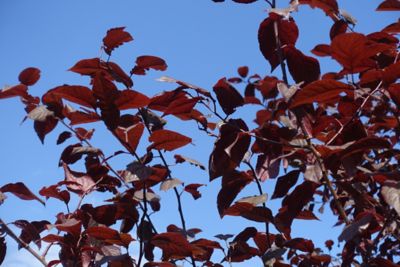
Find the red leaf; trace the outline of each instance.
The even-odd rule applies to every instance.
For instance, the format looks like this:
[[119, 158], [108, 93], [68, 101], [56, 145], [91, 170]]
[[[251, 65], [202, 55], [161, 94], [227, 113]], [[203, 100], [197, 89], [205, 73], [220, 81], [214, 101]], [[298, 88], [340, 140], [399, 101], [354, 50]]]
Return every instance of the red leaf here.
[[328, 45], [324, 44], [320, 44], [320, 45], [315, 46], [311, 51], [314, 55], [322, 57], [326, 56], [330, 56], [331, 54], [331, 47]]
[[314, 251], [314, 245], [312, 241], [307, 239], [301, 238], [295, 238], [285, 242], [284, 246], [289, 248], [311, 253]]
[[68, 204], [70, 199], [70, 195], [68, 191], [64, 190], [61, 191], [58, 184], [47, 187], [43, 187], [39, 192], [39, 194], [43, 196], [47, 199], [51, 197], [58, 199]]
[[151, 146], [147, 149], [155, 149], [171, 151], [186, 145], [192, 142], [192, 139], [176, 132], [162, 129], [163, 130], [159, 130], [155, 131], [150, 135], [149, 140], [149, 141], [152, 142]]
[[82, 223], [81, 221], [74, 218], [72, 218], [70, 219], [64, 220], [64, 221], [57, 224], [55, 224], [55, 226], [57, 230], [67, 232], [71, 234], [76, 237], [78, 237], [80, 236]]
[[400, 9], [400, 2], [397, 0], [385, 0], [377, 7], [376, 11], [399, 11]]
[[70, 124], [73, 125], [81, 124], [86, 123], [90, 123], [100, 121], [101, 119], [96, 113], [92, 112], [72, 111], [67, 111], [66, 110], [65, 115], [70, 121]]
[[156, 70], [163, 71], [167, 69], [167, 65], [165, 61], [161, 58], [154, 56], [144, 55], [146, 56], [141, 56], [136, 59], [136, 66], [131, 70], [131, 74], [141, 75], [145, 75], [146, 71], [150, 69], [150, 68]]
[[392, 84], [388, 89], [390, 96], [393, 101], [397, 106], [398, 107], [400, 107], [400, 84]]
[[234, 171], [234, 172], [224, 175], [222, 179], [222, 184], [221, 189], [218, 194], [217, 202], [218, 212], [222, 218], [226, 209], [229, 208], [232, 203], [236, 197], [246, 185], [253, 181], [253, 177], [246, 172], [242, 172]]
[[241, 106], [245, 103], [243, 98], [235, 88], [226, 81], [226, 78], [221, 78], [213, 87], [213, 89], [216, 95], [217, 95], [217, 99], [223, 110], [227, 115], [229, 115], [233, 113], [237, 107]]
[[323, 103], [331, 101], [334, 99], [338, 98], [340, 93], [353, 93], [354, 88], [347, 84], [334, 80], [319, 80], [321, 81], [316, 81], [309, 84], [304, 87], [305, 88], [300, 89], [292, 99], [292, 102], [290, 106], [292, 108], [305, 104], [310, 104], [314, 102]]
[[29, 86], [33, 85], [39, 80], [40, 76], [40, 70], [36, 68], [32, 67], [30, 67], [25, 69], [20, 73], [18, 78], [21, 83], [27, 86]]
[[120, 240], [120, 236], [118, 231], [115, 230], [108, 227], [98, 226], [92, 226], [85, 230], [86, 234], [92, 237], [100, 240], [104, 240], [111, 239]]
[[338, 35], [342, 34], [346, 32], [348, 27], [348, 23], [346, 21], [342, 20], [337, 20], [332, 26], [330, 30], [330, 39], [332, 40]]
[[185, 97], [180, 97], [172, 101], [165, 110], [163, 116], [165, 116], [169, 114], [177, 115], [184, 114], [190, 114], [194, 107], [201, 98], [197, 97], [191, 98], [186, 97], [186, 94]]
[[115, 129], [115, 131], [117, 135], [120, 139], [124, 141], [124, 146], [131, 152], [135, 152], [140, 140], [144, 130], [144, 126], [141, 122], [127, 128], [123, 128], [119, 127]]
[[344, 33], [337, 36], [332, 40], [331, 47], [332, 52], [331, 56], [343, 66], [344, 70], [348, 73], [356, 73], [364, 71], [371, 68], [375, 67], [375, 62], [369, 58], [383, 51], [391, 48], [391, 46], [384, 44], [371, 43], [365, 35], [357, 33]]
[[131, 35], [128, 32], [124, 31], [125, 27], [119, 27], [117, 28], [113, 28], [109, 30], [108, 30], [106, 35], [103, 39], [104, 48], [106, 53], [111, 56], [111, 52], [116, 48], [124, 43], [132, 41], [133, 39]]
[[151, 242], [154, 246], [159, 247], [163, 252], [163, 259], [167, 260], [172, 259], [182, 259], [186, 257], [192, 256], [193, 251], [193, 247], [191, 245], [184, 236], [180, 233], [169, 232], [167, 233], [163, 233], [155, 235], [152, 239]]
[[174, 155], [174, 156], [176, 163], [180, 163], [187, 162], [192, 165], [196, 166], [203, 170], [207, 169], [205, 167], [205, 166], [196, 160], [190, 158], [177, 154]]
[[94, 96], [92, 91], [88, 88], [84, 86], [76, 86], [64, 85], [52, 89], [47, 92], [46, 94], [52, 94], [56, 96], [67, 100], [72, 102], [86, 107], [93, 108], [96, 106], [96, 99]]
[[300, 172], [299, 170], [294, 170], [278, 178], [277, 183], [276, 181], [275, 189], [271, 198], [272, 199], [284, 197], [287, 194], [291, 187], [293, 187], [297, 182]]
[[246, 66], [242, 66], [240, 67], [239, 67], [237, 71], [239, 75], [243, 78], [247, 77], [249, 70], [250, 69]]
[[314, 8], [319, 8], [324, 11], [326, 15], [331, 17], [334, 20], [338, 19], [336, 15], [340, 12], [339, 11], [338, 5], [336, 0], [299, 0], [299, 3], [302, 4], [307, 4], [311, 7]]
[[5, 237], [3, 236], [1, 236], [0, 239], [0, 266], [3, 262], [6, 254], [7, 249], [7, 246], [5, 241]]
[[387, 149], [391, 148], [391, 144], [386, 139], [377, 137], [365, 137], [355, 142], [342, 151], [339, 154], [342, 160], [354, 154], [372, 149], [378, 149], [387, 148]]
[[94, 58], [90, 59], [87, 59], [81, 60], [78, 62], [72, 67], [69, 70], [73, 72], [78, 73], [82, 75], [87, 75], [92, 76], [101, 69], [100, 60], [99, 58]]
[[7, 184], [0, 188], [0, 191], [4, 193], [7, 192], [14, 194], [16, 196], [21, 199], [26, 200], [36, 200], [45, 205], [44, 201], [39, 198], [35, 195], [27, 188], [25, 184], [21, 182], [16, 182], [18, 183], [11, 183]]
[[70, 133], [69, 131], [65, 131], [61, 133], [58, 138], [56, 143], [57, 145], [61, 144], [71, 137], [72, 137], [71, 131]]
[[201, 197], [201, 193], [198, 190], [199, 187], [204, 186], [204, 184], [189, 184], [184, 187], [184, 191], [185, 191], [191, 194], [192, 196], [195, 200]]
[[287, 61], [289, 71], [296, 83], [305, 82], [303, 83], [307, 84], [319, 79], [320, 73], [320, 66], [318, 60], [312, 57], [307, 56], [293, 46], [286, 46], [284, 50]]
[[141, 108], [146, 106], [149, 104], [150, 100], [147, 96], [138, 92], [133, 90], [128, 89], [120, 92], [116, 100], [115, 99], [115, 104], [119, 109], [120, 110], [132, 109]]
[[73, 192], [78, 194], [79, 195], [87, 194], [90, 191], [94, 189], [95, 183], [92, 178], [88, 175], [87, 174], [73, 171], [70, 170], [68, 166], [64, 162], [63, 166], [65, 174], [65, 181], [68, 189]]
[[246, 124], [243, 120], [239, 119], [230, 119], [227, 123], [223, 124], [220, 129], [220, 135], [215, 144], [214, 149], [210, 156], [209, 161], [209, 169], [210, 181], [220, 176], [231, 172], [239, 165], [248, 149], [251, 141], [251, 139], [249, 135], [245, 133], [249, 130]]
[[7, 88], [9, 87], [4, 87], [0, 92], [0, 99], [2, 99], [14, 97], [19, 96], [23, 98], [25, 98], [28, 94], [27, 92], [28, 88], [27, 86], [23, 84], [19, 84], [19, 85], [14, 86]]
[[292, 20], [284, 20], [279, 16], [273, 13], [270, 13], [269, 17], [263, 21], [260, 25], [258, 32], [258, 38], [259, 46], [260, 50], [265, 58], [269, 61], [272, 71], [280, 64], [279, 60], [277, 44], [274, 28], [274, 24], [277, 23], [279, 36], [279, 40], [281, 47], [288, 45], [295, 45], [298, 37], [299, 33], [296, 23]]

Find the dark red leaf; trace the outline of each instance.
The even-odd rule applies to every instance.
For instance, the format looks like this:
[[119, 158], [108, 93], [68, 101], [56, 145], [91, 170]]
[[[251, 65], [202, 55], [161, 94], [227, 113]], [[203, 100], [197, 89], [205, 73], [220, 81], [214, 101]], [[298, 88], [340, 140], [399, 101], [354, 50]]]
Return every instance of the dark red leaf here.
[[195, 200], [201, 197], [201, 193], [198, 190], [199, 187], [204, 186], [204, 184], [189, 184], [184, 187], [184, 191], [185, 191], [191, 194], [192, 196]]
[[115, 131], [115, 132], [119, 138], [121, 140], [124, 142], [124, 146], [131, 152], [135, 152], [140, 140], [144, 130], [144, 124], [140, 122], [140, 123], [135, 124], [126, 128], [118, 127]]
[[128, 32], [124, 31], [125, 27], [119, 27], [117, 28], [113, 28], [109, 30], [108, 30], [106, 35], [103, 39], [104, 48], [106, 53], [111, 56], [112, 51], [116, 48], [124, 43], [128, 42], [133, 41], [132, 37]]
[[192, 142], [192, 139], [176, 132], [162, 129], [163, 130], [159, 130], [155, 131], [150, 135], [149, 140], [149, 141], [152, 142], [151, 146], [147, 149], [155, 149], [171, 151], [186, 145]]
[[57, 126], [58, 120], [52, 117], [48, 117], [45, 121], [34, 121], [34, 129], [43, 145], [45, 137], [45, 136], [53, 130]]
[[57, 140], [57, 145], [61, 144], [72, 136], [71, 132], [67, 131], [63, 131], [65, 132], [62, 132], [59, 136]]
[[86, 107], [93, 108], [96, 106], [96, 100], [94, 96], [92, 91], [88, 88], [84, 86], [79, 86], [63, 85], [50, 90], [49, 90], [48, 94], [53, 94], [58, 97], [65, 99], [72, 102]]
[[243, 78], [246, 78], [248, 74], [249, 70], [250, 69], [246, 66], [243, 66], [239, 67], [237, 71], [239, 75]]
[[400, 2], [397, 0], [385, 0], [378, 6], [376, 10], [379, 11], [400, 11]]
[[219, 213], [221, 217], [224, 215], [226, 209], [229, 208], [232, 203], [236, 197], [246, 185], [253, 181], [253, 177], [246, 172], [233, 171], [232, 173], [225, 174], [222, 179], [222, 185], [217, 198], [217, 205]]
[[326, 56], [330, 56], [331, 54], [331, 49], [329, 45], [324, 44], [320, 44], [320, 45], [315, 46], [311, 51], [314, 55], [322, 57]]
[[263, 21], [260, 25], [258, 32], [258, 37], [259, 47], [263, 55], [269, 62], [273, 71], [280, 64], [279, 60], [276, 37], [274, 29], [274, 25], [276, 22], [279, 34], [279, 40], [281, 47], [288, 45], [295, 45], [298, 37], [299, 32], [296, 23], [292, 20], [284, 20], [279, 16], [273, 13], [270, 13], [269, 17]]
[[71, 191], [80, 195], [86, 194], [90, 191], [94, 189], [95, 185], [95, 183], [92, 178], [88, 175], [87, 174], [73, 171], [70, 170], [67, 164], [63, 163], [63, 166], [65, 174], [65, 180], [67, 188]]
[[369, 58], [381, 52], [391, 48], [389, 45], [383, 44], [370, 43], [367, 37], [362, 34], [356, 33], [344, 33], [337, 36], [332, 40], [331, 47], [331, 56], [343, 66], [344, 70], [348, 73], [356, 73], [364, 71], [371, 68], [375, 67], [375, 62]]
[[133, 109], [140, 108], [144, 107], [148, 105], [150, 101], [150, 99], [146, 96], [145, 95], [133, 90], [128, 89], [120, 92], [116, 100], [115, 99], [115, 104], [119, 109], [120, 110]]
[[299, 90], [296, 94], [292, 99], [291, 108], [293, 108], [305, 104], [310, 104], [314, 102], [323, 103], [331, 101], [334, 99], [338, 98], [340, 93], [353, 93], [354, 90], [352, 86], [335, 80], [319, 80], [321, 81], [316, 81], [310, 84]]
[[101, 120], [101, 119], [96, 113], [92, 112], [72, 111], [67, 111], [66, 110], [65, 115], [70, 121], [70, 124], [73, 125], [88, 123], [96, 122]]
[[1, 236], [0, 239], [0, 265], [2, 264], [5, 258], [6, 253], [7, 249], [7, 247], [4, 236]]
[[40, 76], [40, 70], [36, 68], [32, 67], [30, 67], [25, 69], [20, 73], [18, 78], [21, 83], [27, 86], [29, 86], [33, 85], [39, 80]]
[[346, 32], [348, 27], [348, 23], [346, 21], [342, 20], [337, 20], [332, 26], [330, 30], [330, 39], [332, 40], [338, 35], [342, 34]]
[[213, 89], [217, 97], [217, 99], [223, 110], [227, 115], [229, 115], [233, 113], [237, 107], [242, 106], [244, 103], [244, 99], [236, 89], [226, 81], [226, 78], [221, 78], [213, 87]]
[[299, 170], [294, 170], [278, 178], [277, 183], [276, 181], [275, 189], [271, 198], [272, 199], [284, 197], [287, 194], [291, 187], [293, 187], [297, 182], [300, 172]]
[[314, 245], [312, 241], [307, 239], [301, 238], [295, 238], [285, 242], [284, 246], [289, 248], [311, 253], [314, 251]]
[[54, 185], [47, 187], [43, 187], [39, 192], [39, 194], [43, 196], [47, 199], [51, 197], [58, 199], [68, 204], [70, 199], [70, 195], [68, 191], [64, 190], [61, 191], [59, 188], [59, 185]]
[[101, 240], [114, 239], [119, 240], [120, 238], [119, 232], [115, 230], [108, 227], [98, 226], [92, 226], [85, 231], [87, 235], [88, 235], [94, 238]]
[[101, 69], [100, 60], [99, 58], [94, 58], [90, 59], [87, 59], [81, 60], [78, 62], [72, 67], [69, 70], [73, 72], [78, 73], [82, 75], [87, 75], [92, 76]]
[[25, 98], [28, 94], [27, 92], [28, 88], [27, 86], [23, 84], [20, 84], [15, 86], [9, 87], [4, 87], [0, 92], [0, 99], [2, 99], [14, 97], [19, 96], [23, 98]]
[[331, 17], [334, 21], [335, 20], [337, 19], [337, 15], [339, 12], [339, 8], [336, 0], [299, 0], [299, 3], [302, 4], [308, 4], [310, 7], [315, 8], [319, 8], [324, 11], [326, 15]]
[[161, 58], [154, 56], [144, 55], [146, 56], [141, 56], [136, 59], [136, 66], [131, 70], [131, 74], [141, 75], [145, 75], [147, 70], [152, 69], [162, 71], [163, 71], [167, 69], [167, 65], [165, 61]]
[[76, 237], [78, 237], [80, 236], [82, 223], [81, 221], [74, 218], [70, 218], [72, 219], [66, 219], [65, 221], [55, 224], [55, 228], [60, 231], [63, 231], [71, 234]]
[[289, 71], [296, 83], [304, 82], [306, 84], [310, 83], [319, 79], [320, 73], [320, 66], [318, 60], [312, 57], [307, 56], [293, 46], [286, 46], [284, 50], [287, 61]]
[[181, 233], [169, 232], [167, 233], [163, 233], [155, 235], [152, 239], [151, 242], [154, 246], [159, 247], [163, 252], [163, 260], [176, 259], [182, 259], [186, 257], [192, 256], [193, 252], [193, 247]]
[[10, 183], [5, 185], [0, 188], [0, 191], [4, 193], [7, 192], [14, 194], [16, 196], [21, 199], [26, 200], [36, 200], [45, 205], [44, 201], [39, 198], [31, 192], [25, 184], [21, 182], [16, 182], [18, 183]]

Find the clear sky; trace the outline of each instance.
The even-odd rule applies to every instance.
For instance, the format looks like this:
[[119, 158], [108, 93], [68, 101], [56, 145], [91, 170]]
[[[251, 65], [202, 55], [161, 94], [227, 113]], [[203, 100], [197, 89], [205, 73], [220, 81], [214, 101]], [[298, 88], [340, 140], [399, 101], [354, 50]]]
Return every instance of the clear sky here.
[[[0, 68], [0, 87], [16, 84], [19, 72], [26, 67], [34, 66], [42, 70], [42, 78], [32, 89], [31, 94], [40, 95], [52, 88], [65, 83], [88, 85], [88, 79], [67, 71], [80, 59], [98, 57], [103, 36], [109, 28], [125, 26], [135, 39], [117, 50], [112, 58], [128, 71], [132, 68], [136, 57], [142, 55], [155, 55], [165, 59], [169, 67], [165, 73], [152, 71], [148, 76], [135, 79], [135, 89], [151, 96], [163, 90], [173, 89], [174, 85], [157, 83], [155, 79], [165, 74], [210, 89], [220, 77], [236, 75], [237, 66], [248, 65], [251, 73], [268, 74], [270, 67], [259, 51], [257, 40], [258, 25], [267, 15], [267, 5], [263, 0], [251, 5], [235, 4], [228, 0], [224, 3], [217, 4], [209, 0], [151, 0], [141, 1], [129, 0], [107, 1], [103, 0], [69, 1], [40, 0], [0, 0], [0, 49], [1, 53]], [[25, 115], [22, 105], [14, 98], [0, 101], [0, 185], [23, 180], [35, 193], [43, 186], [52, 184], [63, 178], [63, 172], [58, 167], [58, 158], [64, 146], [55, 146], [57, 134], [64, 130], [61, 126], [47, 138], [43, 147], [33, 131], [32, 122], [20, 123]], [[203, 229], [204, 233], [198, 237], [210, 238], [218, 233], [238, 233], [246, 226], [253, 224], [243, 219], [225, 218], [220, 221], [215, 204], [219, 180], [209, 184], [207, 173], [185, 166], [178, 166], [172, 175], [188, 183], [204, 183], [208, 186], [201, 189], [204, 197], [194, 202], [189, 195], [184, 197], [184, 207], [189, 228], [196, 227]], [[300, 29], [299, 47], [307, 54], [317, 44], [329, 42], [329, 31], [332, 21], [320, 11], [301, 6], [299, 13], [295, 13], [294, 17]], [[391, 12], [381, 13], [372, 12], [380, 2], [375, 0], [365, 1], [339, 1], [342, 8], [351, 13], [358, 21], [356, 30], [360, 32], [372, 32], [380, 29], [397, 19], [397, 15]], [[55, 213], [65, 210], [56, 201], [50, 200], [45, 208], [34, 202], [25, 202], [10, 196], [0, 208], [0, 217], [9, 222], [18, 219], [46, 219], [53, 222]], [[322, 246], [324, 240], [336, 237], [341, 228], [332, 228], [333, 222], [327, 212], [323, 215], [317, 214], [323, 220], [319, 222], [294, 222], [293, 236], [308, 236], [316, 241], [317, 245]], [[192, 157], [206, 164], [212, 147], [211, 139], [189, 129], [195, 129], [195, 125], [173, 120], [168, 128], [179, 130], [193, 138], [195, 145], [176, 152]], [[170, 223], [180, 225], [172, 192], [160, 193], [163, 212], [153, 217], [161, 232]], [[14, 241], [8, 240], [9, 247], [4, 266], [20, 267], [37, 266], [24, 251], [16, 252]], [[120, 148], [113, 140], [108, 139], [105, 131], [95, 125], [88, 125], [96, 128], [93, 144], [109, 154]], [[122, 169], [130, 161], [126, 157], [111, 162], [118, 169]], [[322, 73], [339, 67], [322, 60]], [[271, 193], [273, 183], [267, 182], [263, 185], [266, 192]], [[87, 199], [100, 205], [102, 198], [94, 196]], [[273, 208], [280, 204], [279, 200], [268, 202]], [[278, 4], [283, 7], [290, 1], [277, 0]], [[255, 194], [255, 187], [244, 194]]]

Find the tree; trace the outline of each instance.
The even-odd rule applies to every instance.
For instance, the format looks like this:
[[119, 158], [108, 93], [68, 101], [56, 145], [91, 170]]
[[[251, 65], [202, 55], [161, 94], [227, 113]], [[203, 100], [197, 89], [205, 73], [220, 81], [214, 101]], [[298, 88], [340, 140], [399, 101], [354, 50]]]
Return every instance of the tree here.
[[[39, 220], [18, 220], [11, 223], [22, 230], [18, 234], [1, 219], [0, 263], [4, 260], [7, 246], [4, 235], [10, 237], [33, 255], [45, 266], [101, 266], [174, 266], [186, 261], [192, 266], [219, 266], [259, 258], [264, 266], [320, 266], [362, 264], [366, 266], [397, 266], [399, 259], [400, 188], [397, 144], [400, 132], [399, 109], [400, 101], [398, 47], [399, 22], [395, 22], [378, 32], [366, 34], [354, 32], [355, 19], [345, 12], [340, 12], [336, 1], [300, 1], [291, 1], [287, 8], [276, 8], [276, 1], [266, 1], [271, 10], [259, 26], [258, 37], [260, 51], [273, 69], [280, 68], [282, 77], [249, 75], [249, 68], [244, 66], [238, 68], [236, 77], [218, 79], [211, 91], [178, 79], [164, 76], [159, 81], [171, 83], [176, 88], [151, 97], [133, 89], [133, 78], [153, 70], [164, 71], [168, 66], [161, 57], [145, 55], [137, 57], [135, 65], [128, 74], [112, 59], [115, 49], [133, 39], [123, 26], [106, 31], [102, 47], [105, 57], [80, 60], [69, 70], [89, 78], [86, 85], [61, 85], [49, 90], [39, 98], [28, 89], [40, 79], [40, 70], [32, 67], [23, 70], [18, 77], [20, 84], [5, 88], [0, 93], [0, 99], [13, 97], [20, 98], [42, 144], [50, 132], [61, 128], [57, 142], [61, 145], [75, 138], [73, 144], [65, 145], [58, 164], [64, 171], [65, 179], [43, 187], [38, 193], [32, 191], [21, 181], [0, 186], [0, 202], [8, 195], [45, 204], [49, 198], [65, 203], [65, 210], [57, 214], [55, 221]], [[194, 168], [207, 169], [211, 183], [222, 183], [215, 197], [219, 216], [241, 216], [245, 225], [234, 235], [219, 234], [213, 238], [197, 238], [202, 229], [192, 228], [187, 223], [182, 199], [185, 193], [198, 200], [204, 188], [202, 183], [184, 183], [175, 177], [172, 158], [176, 164], [191, 164]], [[291, 13], [296, 11], [299, 5], [307, 5], [321, 10], [334, 21], [330, 31], [331, 43], [317, 45], [311, 52], [318, 57], [330, 57], [340, 65], [340, 69], [321, 74], [319, 61], [296, 47], [299, 31]], [[291, 228], [297, 220], [317, 220], [313, 207], [319, 204], [329, 206], [336, 218], [336, 224], [345, 226], [337, 240], [344, 243], [343, 249], [337, 257], [325, 252], [332, 249], [334, 241], [327, 239], [325, 249], [317, 248], [309, 236], [298, 236]], [[179, 128], [171, 129], [168, 122], [174, 119], [181, 120], [199, 134], [207, 135], [214, 144], [207, 167], [195, 159], [195, 151], [190, 158], [175, 151], [194, 142]], [[168, 191], [175, 196], [180, 226], [171, 224], [165, 229], [160, 229], [153, 215], [162, 209], [158, 191]], [[110, 155], [90, 143], [95, 132], [84, 125], [88, 123], [102, 125], [120, 146]], [[271, 199], [282, 199], [281, 207], [275, 211], [268, 206], [264, 185], [266, 180], [276, 180]], [[377, 11], [399, 10], [399, 2], [386, 0], [378, 6]], [[46, 253], [51, 246], [59, 246], [59, 259], [47, 262]], [[258, 109], [255, 118], [237, 116], [238, 109], [254, 108]], [[130, 159], [125, 170], [115, 169], [111, 161], [116, 158]], [[84, 201], [92, 194], [103, 196], [101, 205]], [[249, 196], [240, 197], [252, 184], [258, 189]], [[32, 243], [40, 248], [42, 242], [47, 244], [44, 254], [40, 256]], [[234, 0], [243, 5], [257, 1]], [[137, 257], [132, 254], [133, 248], [138, 251]], [[256, 126], [250, 126], [254, 118]], [[244, 94], [238, 91], [243, 86]]]

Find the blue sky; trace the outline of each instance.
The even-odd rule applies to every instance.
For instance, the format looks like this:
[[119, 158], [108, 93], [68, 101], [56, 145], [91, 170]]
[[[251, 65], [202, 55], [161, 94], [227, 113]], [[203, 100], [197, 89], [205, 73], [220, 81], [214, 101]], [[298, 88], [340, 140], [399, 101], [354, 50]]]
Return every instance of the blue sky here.
[[[42, 78], [31, 90], [32, 95], [40, 95], [54, 87], [65, 83], [88, 85], [88, 79], [66, 71], [81, 59], [101, 56], [100, 46], [105, 33], [109, 28], [125, 26], [135, 40], [119, 48], [113, 55], [113, 61], [117, 62], [128, 71], [133, 67], [136, 56], [153, 55], [163, 57], [169, 66], [166, 72], [151, 72], [149, 76], [136, 78], [134, 88], [150, 96], [163, 90], [174, 89], [173, 85], [156, 82], [156, 78], [167, 75], [210, 89], [220, 77], [236, 75], [237, 66], [248, 65], [251, 73], [268, 74], [270, 67], [259, 51], [257, 40], [258, 25], [267, 15], [267, 5], [263, 0], [251, 5], [240, 5], [229, 2], [217, 4], [209, 0], [179, 0], [115, 1], [95, 0], [81, 1], [75, 0], [61, 1], [1, 0], [0, 5], [0, 41], [1, 61], [0, 87], [16, 84], [19, 72], [26, 67], [34, 66], [41, 69]], [[35, 134], [30, 121], [20, 124], [25, 115], [22, 105], [15, 99], [0, 101], [0, 163], [0, 184], [23, 181], [36, 192], [43, 186], [55, 183], [63, 177], [63, 172], [58, 166], [58, 158], [64, 146], [55, 146], [57, 134], [64, 130], [60, 127], [46, 138], [46, 145], [42, 146]], [[219, 219], [215, 204], [219, 181], [208, 184], [207, 173], [185, 166], [178, 166], [172, 175], [188, 183], [207, 183], [207, 187], [202, 187], [203, 198], [194, 202], [190, 196], [184, 196], [184, 205], [188, 226], [201, 228], [205, 231], [200, 237], [209, 237], [221, 233], [237, 233], [250, 223], [246, 220], [231, 218]], [[313, 10], [301, 5], [299, 13], [295, 13], [294, 17], [300, 29], [299, 47], [307, 54], [317, 44], [329, 42], [329, 28], [333, 22], [319, 10]], [[380, 13], [372, 12], [381, 1], [366, 1], [339, 1], [341, 7], [352, 14], [359, 21], [355, 29], [360, 32], [372, 32], [380, 29], [398, 18], [393, 12]], [[37, 203], [24, 202], [10, 195], [0, 209], [0, 217], [9, 222], [20, 218], [33, 219], [45, 218], [50, 221], [57, 212], [64, 211], [57, 201], [50, 200], [46, 208]], [[176, 152], [206, 163], [213, 144], [210, 139], [194, 131], [195, 125], [172, 120], [168, 128], [179, 130], [192, 137], [196, 146], [190, 146]], [[294, 234], [310, 236], [320, 247], [324, 240], [335, 237], [341, 228], [332, 228], [333, 223], [328, 213], [320, 216], [322, 222], [295, 222]], [[153, 217], [161, 232], [170, 223], [179, 224], [175, 200], [172, 193], [160, 193], [164, 211]], [[23, 251], [16, 253], [15, 244], [10, 239], [8, 255], [3, 266], [36, 266]], [[93, 143], [109, 154], [120, 148], [116, 142], [109, 139], [103, 128], [96, 125], [88, 125], [96, 128]], [[323, 72], [334, 69], [338, 71], [338, 66], [324, 59], [321, 63]], [[118, 169], [122, 169], [130, 161], [126, 157], [111, 162]], [[266, 192], [271, 193], [273, 183], [267, 182], [263, 185]], [[87, 200], [100, 204], [102, 199], [96, 195]], [[290, 1], [279, 0], [278, 4], [283, 7]], [[243, 194], [255, 194], [255, 186]], [[279, 200], [269, 203], [273, 208], [280, 204]]]

